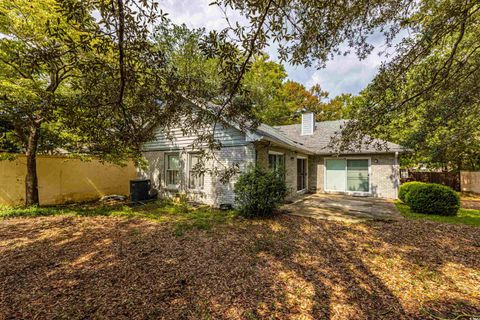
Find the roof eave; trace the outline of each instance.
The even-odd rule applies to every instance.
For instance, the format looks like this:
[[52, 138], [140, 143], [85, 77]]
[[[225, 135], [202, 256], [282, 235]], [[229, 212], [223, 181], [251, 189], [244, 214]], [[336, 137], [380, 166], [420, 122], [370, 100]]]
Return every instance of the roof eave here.
[[388, 149], [390, 150], [370, 151], [361, 151], [355, 152], [351, 151], [341, 152], [335, 153], [337, 152], [315, 152], [316, 155], [356, 155], [377, 154], [383, 154], [402, 153], [406, 153], [411, 151], [412, 150], [400, 149]]
[[268, 141], [274, 143], [279, 146], [284, 148], [299, 152], [309, 155], [313, 155], [316, 153], [312, 151], [311, 150], [299, 147], [293, 146], [283, 142], [276, 139], [273, 139], [264, 135], [263, 135], [254, 141]]

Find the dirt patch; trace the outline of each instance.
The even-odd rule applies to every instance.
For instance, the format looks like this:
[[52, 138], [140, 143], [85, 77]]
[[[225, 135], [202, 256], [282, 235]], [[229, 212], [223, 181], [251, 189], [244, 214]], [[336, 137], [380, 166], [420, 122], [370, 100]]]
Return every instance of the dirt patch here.
[[462, 198], [461, 203], [461, 207], [465, 209], [471, 209], [480, 210], [480, 199], [478, 200], [463, 200]]
[[480, 241], [478, 228], [421, 221], [375, 222], [348, 224], [283, 215], [273, 219], [254, 221], [239, 220], [230, 225], [220, 225], [209, 231], [189, 230], [182, 237], [175, 236], [171, 224], [109, 217], [67, 217], [19, 218], [0, 221], [0, 318], [24, 318], [47, 319], [55, 318], [176, 319], [390, 319], [449, 317], [480, 314]]

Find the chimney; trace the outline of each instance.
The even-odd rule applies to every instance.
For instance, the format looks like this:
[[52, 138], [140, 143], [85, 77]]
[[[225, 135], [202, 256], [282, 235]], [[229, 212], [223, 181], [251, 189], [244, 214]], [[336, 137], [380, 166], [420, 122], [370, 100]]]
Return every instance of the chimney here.
[[314, 131], [315, 125], [315, 117], [313, 112], [306, 112], [302, 113], [301, 133], [302, 137], [304, 135], [312, 135]]

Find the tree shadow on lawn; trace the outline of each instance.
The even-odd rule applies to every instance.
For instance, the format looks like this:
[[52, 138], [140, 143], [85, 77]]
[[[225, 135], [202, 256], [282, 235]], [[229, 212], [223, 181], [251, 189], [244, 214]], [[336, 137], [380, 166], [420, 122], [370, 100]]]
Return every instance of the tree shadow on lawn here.
[[478, 227], [463, 225], [456, 225], [420, 220], [405, 220], [397, 223], [369, 222], [365, 224], [366, 229], [356, 227], [342, 237], [348, 241], [362, 238], [371, 240], [362, 242], [363, 247], [367, 244], [363, 260], [377, 259], [376, 268], [380, 265], [389, 268], [391, 273], [400, 275], [398, 279], [390, 279], [391, 287], [395, 288], [393, 293], [398, 296], [404, 291], [415, 303], [409, 304], [414, 310], [407, 310], [413, 317], [433, 319], [458, 319], [476, 317], [480, 317], [480, 288], [478, 284], [480, 277], [480, 241]]
[[[344, 236], [348, 231], [348, 226], [340, 223], [321, 222], [305, 219], [304, 224], [290, 223], [279, 230], [272, 232], [265, 230], [260, 235], [257, 240], [260, 245], [258, 251], [264, 265], [263, 274], [270, 273], [268, 277], [284, 284], [282, 287], [271, 286], [277, 290], [276, 296], [281, 296], [285, 291], [288, 297], [281, 313], [299, 316], [305, 316], [316, 319], [394, 319], [405, 318], [406, 314], [399, 300], [377, 276], [373, 274], [360, 258], [355, 242], [343, 241]], [[262, 313], [262, 317], [276, 311], [269, 310]], [[309, 303], [305, 303], [308, 298]]]
[[[104, 318], [227, 319], [302, 318], [311, 319], [381, 319], [426, 318], [417, 305], [401, 295], [404, 288], [395, 288], [395, 280], [387, 272], [401, 272], [401, 267], [410, 266], [412, 255], [407, 253], [418, 237], [414, 231], [410, 236], [415, 239], [399, 240], [394, 237], [405, 230], [395, 224], [351, 225], [286, 216], [254, 221], [236, 221], [234, 225], [218, 225], [210, 231], [194, 229], [189, 230], [181, 237], [174, 235], [172, 224], [160, 224], [153, 221], [117, 219], [110, 217], [64, 217], [59, 216], [33, 219], [13, 219], [0, 221], [0, 318]], [[460, 253], [451, 251], [440, 263], [463, 262]], [[456, 230], [452, 238], [461, 245], [470, 241], [469, 237]], [[433, 305], [440, 300], [435, 296], [424, 300]], [[444, 295], [442, 301], [453, 301], [449, 295]], [[447, 282], [445, 290], [453, 290]], [[430, 252], [424, 256], [429, 262]], [[420, 250], [416, 259], [422, 259]]]

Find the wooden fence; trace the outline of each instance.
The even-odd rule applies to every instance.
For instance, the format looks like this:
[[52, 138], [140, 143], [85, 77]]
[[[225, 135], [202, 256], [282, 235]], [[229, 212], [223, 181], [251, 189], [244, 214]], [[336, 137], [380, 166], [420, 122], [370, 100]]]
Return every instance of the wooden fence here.
[[435, 172], [413, 171], [408, 171], [408, 178], [402, 178], [400, 182], [417, 181], [432, 183], [436, 183], [448, 186], [457, 191], [461, 191], [461, 186], [460, 173], [450, 172]]
[[480, 171], [461, 171], [460, 174], [461, 186], [461, 190], [464, 192], [480, 193]]

